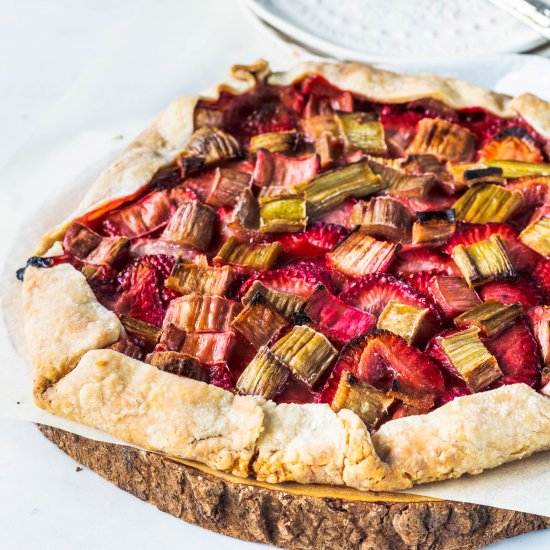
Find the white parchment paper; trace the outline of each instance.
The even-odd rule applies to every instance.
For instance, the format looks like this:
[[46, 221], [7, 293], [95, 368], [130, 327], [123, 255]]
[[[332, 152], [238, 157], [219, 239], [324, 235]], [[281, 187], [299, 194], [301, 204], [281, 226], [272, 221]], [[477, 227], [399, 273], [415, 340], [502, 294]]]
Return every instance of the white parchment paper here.
[[[36, 148], [12, 166], [5, 176], [23, 187], [25, 192], [15, 189], [6, 193], [0, 205], [0, 214], [4, 223], [0, 252], [3, 263], [1, 303], [3, 312], [0, 331], [0, 415], [51, 425], [97, 440], [119, 443], [124, 443], [109, 435], [51, 415], [35, 407], [32, 401], [32, 383], [30, 369], [25, 361], [25, 348], [21, 324], [20, 299], [20, 284], [15, 277], [15, 270], [23, 265], [32, 251], [40, 235], [68, 215], [98, 175], [139, 130], [147, 124], [147, 120], [136, 120], [113, 129], [83, 133], [58, 140], [54, 147]], [[550, 516], [550, 451], [473, 476], [415, 487], [410, 493], [487, 505]], [[438, 69], [442, 72], [480, 82], [481, 84], [512, 93], [528, 90], [550, 98], [550, 62], [539, 58], [526, 58], [506, 57], [499, 66], [493, 61], [443, 67], [422, 66], [423, 70]], [[15, 219], [11, 212], [12, 207], [23, 213]], [[14, 175], [25, 173], [27, 179], [19, 181]], [[33, 171], [23, 169], [28, 162], [34, 165]], [[55, 183], [56, 194], [52, 197], [52, 183]]]

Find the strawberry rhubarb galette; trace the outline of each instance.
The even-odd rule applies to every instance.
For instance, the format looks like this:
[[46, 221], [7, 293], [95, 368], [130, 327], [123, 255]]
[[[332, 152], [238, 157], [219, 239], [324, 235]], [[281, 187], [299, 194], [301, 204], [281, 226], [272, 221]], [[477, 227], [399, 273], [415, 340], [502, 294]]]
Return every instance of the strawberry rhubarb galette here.
[[550, 104], [528, 94], [512, 98], [448, 78], [396, 74], [360, 65], [309, 63], [275, 74], [261, 61], [252, 67], [234, 66], [229, 80], [203, 97], [179, 97], [101, 175], [72, 217], [48, 233], [19, 275], [23, 282], [25, 330], [33, 362], [36, 403], [50, 412], [111, 433], [144, 448], [203, 463], [215, 469], [270, 482], [293, 481], [346, 485], [365, 490], [393, 490], [482, 470], [550, 448]]

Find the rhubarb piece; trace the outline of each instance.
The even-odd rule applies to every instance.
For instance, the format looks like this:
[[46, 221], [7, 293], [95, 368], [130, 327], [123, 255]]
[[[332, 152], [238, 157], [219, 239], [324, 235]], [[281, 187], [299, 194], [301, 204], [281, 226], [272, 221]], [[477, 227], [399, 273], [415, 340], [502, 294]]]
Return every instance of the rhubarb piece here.
[[412, 175], [403, 171], [381, 163], [379, 159], [374, 160], [369, 160], [369, 165], [374, 173], [381, 177], [386, 185], [385, 193], [396, 196], [415, 197], [425, 197], [435, 184], [437, 179], [432, 175]]
[[204, 158], [206, 165], [241, 157], [242, 153], [238, 141], [230, 134], [218, 128], [213, 127], [209, 128], [207, 127], [196, 130], [192, 135], [187, 145], [187, 150], [192, 153]]
[[318, 222], [313, 224], [303, 232], [286, 234], [276, 238], [283, 248], [284, 254], [287, 258], [297, 259], [310, 258], [323, 256], [329, 252], [345, 238], [348, 232], [342, 226]]
[[194, 112], [194, 128], [198, 129], [206, 127], [222, 127], [224, 122], [224, 112], [212, 105], [200, 102], [196, 106]]
[[489, 184], [501, 185], [505, 183], [502, 170], [497, 167], [484, 167], [482, 168], [471, 168], [464, 171], [463, 176], [464, 181], [469, 188], [482, 183]]
[[495, 357], [503, 374], [501, 381], [502, 384], [524, 383], [532, 387], [537, 387], [541, 377], [541, 364], [538, 347], [534, 337], [524, 319], [520, 319], [500, 334], [487, 340], [485, 344], [487, 348]]
[[163, 327], [162, 333], [159, 342], [158, 349], [161, 350], [177, 351], [181, 349], [184, 343], [186, 335], [185, 333], [170, 323], [165, 323]]
[[209, 381], [209, 371], [207, 367], [203, 365], [192, 356], [182, 353], [171, 351], [149, 353], [145, 358], [145, 362], [150, 364], [166, 372], [177, 375], [208, 383]]
[[479, 327], [471, 327], [462, 331], [446, 336], [435, 337], [437, 342], [447, 357], [456, 375], [463, 379], [471, 390], [476, 392], [484, 388], [503, 376], [496, 359], [483, 344], [479, 339]]
[[550, 176], [550, 163], [532, 163], [507, 160], [495, 160], [485, 159], [484, 164], [491, 167], [497, 167], [503, 170], [503, 177], [507, 179], [514, 178], [518, 178], [532, 176]]
[[479, 157], [483, 159], [491, 159], [526, 162], [531, 163], [539, 163], [543, 161], [541, 152], [532, 136], [524, 128], [517, 126], [512, 126], [503, 130], [491, 138], [479, 151]]
[[230, 266], [216, 267], [209, 267], [204, 256], [202, 261], [195, 263], [176, 262], [172, 272], [167, 280], [165, 284], [167, 288], [185, 294], [195, 292], [199, 294], [207, 294], [224, 296], [234, 279], [233, 272]]
[[528, 318], [535, 338], [539, 347], [542, 363], [544, 367], [550, 367], [550, 306], [545, 305], [532, 308], [528, 313]]
[[337, 412], [343, 409], [348, 409], [356, 413], [361, 419], [369, 430], [375, 429], [386, 415], [389, 407], [394, 402], [393, 398], [356, 377], [351, 371], [342, 371], [342, 375], [335, 394], [330, 405], [333, 410]]
[[265, 347], [261, 347], [254, 358], [244, 370], [236, 383], [236, 387], [240, 392], [244, 394], [260, 396], [266, 399], [273, 399], [284, 387], [289, 377], [290, 372], [287, 366], [283, 363], [272, 353]]
[[475, 152], [475, 135], [468, 130], [458, 125], [439, 118], [424, 118], [418, 122], [417, 132], [407, 150], [408, 153], [417, 154], [432, 154], [440, 159], [455, 162], [466, 162], [472, 160]]
[[377, 325], [377, 329], [387, 330], [404, 338], [410, 344], [415, 342], [430, 311], [428, 308], [424, 308], [409, 304], [405, 304], [390, 300], [380, 315]]
[[521, 278], [516, 281], [510, 282], [503, 281], [491, 282], [480, 287], [478, 291], [483, 301], [492, 300], [496, 300], [504, 304], [511, 305], [516, 303], [520, 303], [525, 311], [532, 307], [544, 303], [544, 297], [542, 291], [534, 284], [531, 281]]
[[103, 237], [96, 233], [79, 222], [73, 222], [67, 231], [63, 240], [63, 248], [66, 253], [88, 263], [95, 264], [112, 264], [129, 249], [129, 240], [125, 237]]
[[248, 305], [253, 301], [258, 294], [265, 298], [276, 310], [279, 313], [287, 320], [291, 318], [293, 313], [297, 311], [306, 299], [302, 296], [284, 292], [280, 292], [269, 288], [265, 286], [258, 280], [255, 280], [242, 299], [243, 304]]
[[143, 351], [140, 346], [128, 339], [122, 339], [109, 346], [107, 348], [135, 359], [141, 360], [143, 357]]
[[329, 135], [335, 138], [340, 137], [340, 127], [333, 113], [328, 115], [322, 115], [312, 116], [308, 118], [302, 119], [299, 121], [299, 125], [301, 132], [306, 140], [313, 143], [324, 135]]
[[287, 324], [287, 320], [268, 299], [258, 291], [247, 304], [245, 308], [238, 314], [232, 322], [232, 327], [239, 332], [250, 342], [257, 348], [265, 345]]
[[[468, 162], [446, 162], [446, 169], [452, 177], [456, 187], [455, 191], [458, 191], [462, 189], [466, 186], [466, 182], [464, 178], [464, 174], [468, 171], [483, 170], [488, 168], [488, 166], [480, 161], [481, 162], [476, 163]], [[500, 173], [502, 174], [502, 170]]]
[[399, 248], [398, 244], [386, 241], [379, 241], [369, 236], [365, 228], [361, 227], [353, 232], [332, 251], [327, 254], [327, 262], [333, 267], [337, 269], [346, 275], [353, 277], [359, 277], [368, 273], [382, 272], [386, 271]]
[[510, 190], [516, 190], [521, 192], [523, 196], [523, 201], [521, 207], [521, 211], [528, 211], [545, 204], [550, 204], [550, 176], [533, 176], [529, 177], [518, 178], [510, 181], [505, 186]]
[[167, 326], [169, 322], [179, 329], [185, 332], [194, 332], [198, 333], [207, 332], [225, 332], [230, 330], [232, 321], [241, 310], [242, 308], [240, 303], [218, 296], [193, 294], [189, 294], [172, 300], [167, 310], [163, 326]]
[[474, 326], [479, 328], [480, 332], [486, 336], [491, 337], [501, 332], [523, 315], [523, 309], [520, 303], [516, 303], [511, 305], [506, 305], [494, 300], [488, 300], [461, 314], [454, 319], [454, 323], [458, 327]]
[[304, 193], [307, 203], [307, 210], [308, 216], [315, 218], [341, 204], [347, 197], [364, 197], [382, 190], [385, 186], [381, 178], [373, 173], [367, 162], [360, 161], [326, 173], [305, 184], [294, 186], [295, 192]]
[[208, 206], [204, 205], [198, 201], [189, 201], [183, 203], [176, 211], [170, 220], [163, 232], [161, 238], [170, 241], [190, 245], [201, 250], [207, 249], [212, 237], [213, 229], [216, 218], [216, 212]]
[[416, 213], [417, 218], [412, 227], [412, 241], [414, 244], [427, 243], [425, 242], [435, 243], [443, 241], [453, 234], [456, 228], [455, 219], [455, 213], [453, 209], [448, 210], [421, 212]]
[[375, 237], [397, 241], [406, 240], [410, 232], [412, 221], [412, 217], [408, 209], [399, 202], [389, 197], [375, 197], [366, 203], [360, 200], [353, 208], [351, 220], [354, 225], [361, 225], [367, 233]]
[[437, 250], [426, 248], [411, 248], [411, 249], [399, 252], [391, 267], [392, 274], [404, 275], [413, 274], [419, 271], [427, 271], [436, 270], [444, 273], [448, 275], [459, 275], [460, 273], [454, 261], [450, 258]]
[[289, 367], [296, 376], [310, 386], [314, 387], [325, 372], [332, 364], [338, 353], [327, 338], [322, 334], [307, 326], [296, 326], [287, 334], [275, 342], [270, 351], [282, 362]]
[[331, 385], [331, 378], [336, 377], [343, 371], [348, 370], [364, 381], [411, 406], [427, 410], [433, 407], [436, 402], [445, 392], [445, 382], [441, 371], [437, 364], [432, 361], [430, 357], [407, 343], [404, 339], [397, 335], [386, 331], [377, 331], [353, 340], [342, 349], [332, 374], [326, 385]]
[[200, 362], [204, 364], [213, 365], [226, 362], [234, 342], [234, 335], [230, 332], [222, 333], [187, 333], [183, 343], [179, 351], [192, 356]]
[[536, 221], [525, 228], [519, 235], [519, 239], [522, 243], [543, 256], [550, 256], [550, 216], [542, 216]]
[[215, 262], [222, 262], [236, 265], [252, 269], [265, 270], [269, 269], [273, 266], [282, 250], [282, 246], [277, 242], [261, 244], [254, 244], [240, 243], [235, 237], [230, 237], [224, 243], [214, 259]]
[[481, 300], [475, 290], [468, 285], [464, 278], [460, 277], [446, 276], [436, 276], [430, 281], [429, 286], [430, 292], [436, 302], [447, 318], [452, 318], [481, 304]]
[[380, 122], [378, 116], [373, 114], [360, 112], [346, 113], [340, 112], [335, 116], [348, 147], [362, 150], [366, 153], [379, 156], [387, 153], [387, 148], [384, 137], [384, 128]]
[[243, 229], [247, 231], [255, 231], [259, 229], [260, 219], [260, 207], [258, 201], [251, 191], [247, 188], [241, 195], [238, 200], [235, 208], [233, 214], [229, 227], [235, 231], [242, 232]]
[[259, 199], [260, 209], [260, 231], [264, 232], [283, 233], [287, 233], [303, 231], [307, 226], [306, 205], [304, 197], [299, 195], [280, 195], [272, 197], [264, 197]]
[[132, 258], [137, 258], [155, 255], [162, 255], [169, 256], [181, 260], [194, 261], [202, 252], [188, 245], [166, 241], [162, 239], [144, 238], [139, 238], [131, 241], [129, 253]]
[[517, 278], [517, 273], [513, 266], [509, 257], [503, 240], [500, 235], [496, 234], [491, 236], [488, 240], [478, 242], [468, 246], [458, 245], [453, 248], [452, 253], [452, 258], [461, 271], [468, 284], [473, 287], [481, 285], [491, 281], [512, 280]]
[[273, 153], [286, 153], [291, 152], [295, 149], [299, 135], [295, 130], [288, 130], [290, 131], [264, 133], [253, 136], [250, 141], [249, 150], [251, 154], [256, 154], [259, 150], [264, 149]]
[[128, 333], [151, 343], [156, 344], [161, 336], [161, 329], [147, 322], [132, 318], [125, 315], [120, 315], [120, 320], [126, 331]]
[[346, 304], [328, 291], [324, 285], [319, 285], [316, 289], [307, 299], [302, 308], [302, 312], [318, 326], [320, 331], [324, 333], [328, 338], [338, 343], [343, 344], [356, 337], [369, 331], [376, 323], [376, 318], [371, 314]]
[[319, 169], [319, 160], [315, 154], [308, 155], [296, 158], [270, 152], [266, 150], [258, 150], [256, 157], [256, 161], [253, 174], [253, 181], [255, 185], [262, 187], [275, 186], [279, 186], [290, 190], [295, 185], [307, 183], [313, 179], [317, 174]]
[[102, 219], [99, 225], [103, 233], [112, 236], [124, 236], [130, 238], [141, 237], [161, 227], [166, 224], [176, 209], [176, 208], [167, 191], [159, 191], [150, 193], [138, 201], [127, 206], [119, 208], [105, 215]]
[[251, 176], [249, 173], [227, 168], [217, 168], [216, 173], [212, 187], [206, 201], [210, 205], [217, 207], [225, 205], [236, 206], [239, 198], [244, 191], [250, 188], [251, 182]]
[[412, 154], [401, 160], [399, 167], [408, 173], [413, 175], [426, 174], [434, 175], [439, 181], [450, 180], [450, 174], [446, 171], [445, 166], [436, 156], [429, 154]]
[[336, 149], [338, 143], [340, 143], [327, 132], [325, 132], [315, 141], [314, 148], [319, 160], [320, 167], [324, 169], [331, 168], [334, 164], [337, 156]]
[[511, 191], [503, 187], [492, 184], [481, 184], [467, 190], [454, 204], [455, 213], [457, 218], [472, 223], [501, 222], [508, 220], [521, 204], [523, 197], [519, 191]]

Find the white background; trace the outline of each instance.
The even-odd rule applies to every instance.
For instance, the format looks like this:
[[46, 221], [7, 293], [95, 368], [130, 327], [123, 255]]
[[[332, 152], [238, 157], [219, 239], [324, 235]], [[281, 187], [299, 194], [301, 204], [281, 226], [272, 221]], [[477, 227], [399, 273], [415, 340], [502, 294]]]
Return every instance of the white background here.
[[[162, 0], [146, 3], [127, 0], [0, 0], [0, 167], [5, 164], [0, 186], [0, 236], [8, 235], [24, 211], [33, 211], [47, 196], [55, 196], [55, 181], [44, 181], [43, 188], [28, 192], [24, 178], [34, 170], [24, 162], [27, 156], [47, 158], [59, 143], [83, 132], [113, 131], [147, 120], [177, 94], [197, 92], [220, 80], [231, 63], [251, 61], [260, 56], [288, 63], [288, 55], [266, 39], [243, 18], [239, 4], [233, 0]], [[43, 438], [30, 423], [1, 419], [0, 424], [0, 549], [83, 550], [165, 547], [182, 548], [242, 548], [258, 546], [229, 539], [184, 523], [124, 493], [86, 469], [76, 472], [76, 464]], [[500, 550], [518, 548], [521, 543], [531, 549], [548, 548], [548, 533], [534, 533], [494, 546]]]

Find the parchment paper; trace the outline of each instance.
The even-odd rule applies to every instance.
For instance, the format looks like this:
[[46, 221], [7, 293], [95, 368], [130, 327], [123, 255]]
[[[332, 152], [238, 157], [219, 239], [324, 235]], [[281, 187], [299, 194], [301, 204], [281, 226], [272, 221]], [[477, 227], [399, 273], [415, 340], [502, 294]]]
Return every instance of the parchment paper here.
[[[35, 407], [32, 401], [32, 385], [30, 369], [24, 359], [25, 349], [21, 326], [20, 303], [20, 284], [15, 277], [16, 268], [23, 266], [41, 234], [68, 215], [98, 175], [138, 130], [147, 124], [147, 119], [120, 126], [115, 129], [82, 134], [65, 139], [45, 159], [39, 150], [18, 162], [37, 163], [37, 169], [24, 183], [29, 203], [35, 205], [33, 210], [14, 203], [22, 200], [21, 193], [5, 193], [0, 208], [3, 229], [0, 252], [4, 267], [2, 275], [2, 317], [0, 348], [0, 415], [54, 426], [93, 439], [121, 444], [125, 443], [109, 435], [51, 415]], [[550, 451], [521, 461], [517, 461], [477, 476], [465, 476], [459, 479], [419, 486], [407, 492], [416, 494], [487, 505], [550, 516]], [[525, 67], [521, 67], [516, 78], [511, 74], [505, 74], [506, 88], [514, 92], [525, 87], [526, 78], [538, 83], [537, 90], [542, 96], [546, 90], [550, 90], [550, 76], [546, 77], [547, 83], [541, 82], [540, 66], [530, 73]], [[17, 207], [17, 211], [24, 211], [24, 215], [15, 218], [11, 210]], [[51, 182], [55, 182], [56, 195], [52, 197]], [[15, 173], [12, 166], [10, 177]]]

